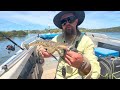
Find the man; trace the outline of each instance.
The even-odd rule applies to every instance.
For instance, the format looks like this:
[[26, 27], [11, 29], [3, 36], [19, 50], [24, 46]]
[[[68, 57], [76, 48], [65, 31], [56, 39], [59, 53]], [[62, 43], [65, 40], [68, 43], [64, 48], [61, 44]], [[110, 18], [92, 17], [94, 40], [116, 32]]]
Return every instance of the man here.
[[[63, 58], [59, 58], [61, 59], [59, 60], [56, 72], [56, 79], [77, 79], [81, 78], [86, 79], [95, 79], [99, 78], [100, 74], [100, 66], [98, 60], [97, 62], [97, 58], [94, 54], [94, 45], [91, 39], [87, 36], [82, 34], [78, 29], [78, 25], [79, 25], [84, 21], [85, 15], [84, 11], [62, 11], [55, 16], [53, 21], [56, 26], [61, 29], [62, 29], [62, 34], [57, 36], [52, 39], [52, 41], [59, 42], [67, 43], [72, 46], [71, 50], [62, 50], [61, 53], [64, 53]], [[52, 56], [48, 53], [47, 53], [45, 49], [41, 48], [40, 50], [44, 58], [45, 58]]]

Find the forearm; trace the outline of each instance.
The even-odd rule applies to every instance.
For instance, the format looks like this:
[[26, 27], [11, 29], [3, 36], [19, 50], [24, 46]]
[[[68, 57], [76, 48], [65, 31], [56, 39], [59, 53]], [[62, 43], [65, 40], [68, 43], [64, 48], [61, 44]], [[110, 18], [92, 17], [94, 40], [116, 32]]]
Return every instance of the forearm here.
[[83, 62], [78, 69], [78, 72], [83, 75], [87, 75], [91, 70], [91, 65], [87, 58], [84, 56], [83, 57]]
[[[85, 65], [84, 63], [82, 67], [78, 69], [79, 74], [82, 75], [84, 77], [84, 79], [98, 79], [100, 75], [100, 65], [99, 65], [99, 62], [97, 60], [97, 58], [94, 55], [90, 55], [90, 56], [87, 55], [87, 56], [84, 56]], [[88, 57], [87, 57], [88, 56]]]

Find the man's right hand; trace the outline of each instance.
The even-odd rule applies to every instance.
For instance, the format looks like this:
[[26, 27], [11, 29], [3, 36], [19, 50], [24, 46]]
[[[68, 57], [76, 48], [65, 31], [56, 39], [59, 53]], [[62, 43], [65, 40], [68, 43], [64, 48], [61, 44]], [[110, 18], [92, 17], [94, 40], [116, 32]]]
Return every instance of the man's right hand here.
[[37, 46], [37, 50], [39, 54], [40, 54], [45, 58], [51, 57], [51, 54], [47, 52], [45, 48], [42, 46]]

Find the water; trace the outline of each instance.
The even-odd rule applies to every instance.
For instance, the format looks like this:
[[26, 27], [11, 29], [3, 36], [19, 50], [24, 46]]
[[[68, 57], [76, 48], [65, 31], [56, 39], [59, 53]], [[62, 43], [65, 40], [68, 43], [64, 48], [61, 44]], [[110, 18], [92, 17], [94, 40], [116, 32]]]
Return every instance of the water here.
[[120, 39], [120, 32], [101, 32], [101, 34], [105, 34], [112, 38], [116, 39]]
[[[12, 43], [8, 40], [6, 39], [7, 40], [0, 41], [0, 64], [2, 64], [4, 62], [18, 51], [20, 49], [17, 47], [16, 46], [15, 51], [13, 51], [9, 54], [7, 49], [6, 51], [6, 46], [11, 44], [12, 45], [14, 44]], [[20, 37], [10, 38], [17, 43], [19, 45], [21, 45], [22, 42], [27, 39], [31, 37], [31, 36], [38, 35], [36, 34], [30, 34], [24, 37]], [[113, 38], [120, 39], [120, 32], [102, 32], [100, 33], [105, 34]]]
[[[6, 48], [7, 45], [13, 45], [14, 47], [14, 44], [8, 40], [6, 39], [1, 41], [0, 42], [0, 65], [8, 59], [13, 55], [19, 50], [21, 49], [16, 46], [15, 47], [15, 51], [11, 51], [9, 54], [8, 51]], [[22, 37], [15, 37], [10, 39], [12, 40], [18, 44], [20, 47], [21, 45], [21, 43], [25, 40], [31, 37], [32, 36], [36, 35], [34, 34], [29, 34], [29, 35]]]

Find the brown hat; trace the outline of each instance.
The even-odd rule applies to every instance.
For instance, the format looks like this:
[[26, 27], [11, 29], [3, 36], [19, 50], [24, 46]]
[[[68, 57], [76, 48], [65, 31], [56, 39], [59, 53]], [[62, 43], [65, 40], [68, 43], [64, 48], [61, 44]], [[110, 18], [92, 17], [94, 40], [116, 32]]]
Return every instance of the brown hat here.
[[62, 29], [61, 23], [60, 20], [61, 22], [61, 17], [65, 14], [69, 13], [73, 13], [74, 14], [77, 19], [78, 17], [78, 22], [77, 27], [79, 25], [84, 21], [85, 15], [84, 11], [61, 11], [63, 12], [59, 12], [54, 18], [53, 21], [56, 26], [61, 29]]

